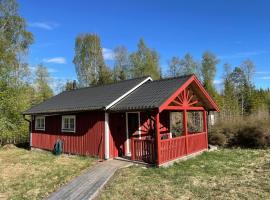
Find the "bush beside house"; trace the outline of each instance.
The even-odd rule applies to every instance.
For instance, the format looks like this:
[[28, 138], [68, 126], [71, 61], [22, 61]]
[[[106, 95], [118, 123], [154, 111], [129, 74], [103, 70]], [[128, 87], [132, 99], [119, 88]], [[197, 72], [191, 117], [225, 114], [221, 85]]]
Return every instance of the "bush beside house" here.
[[231, 121], [223, 122], [219, 122], [215, 125], [209, 130], [209, 143], [215, 145], [226, 147], [230, 147], [253, 148], [265, 148], [270, 146], [270, 118], [255, 118], [252, 116], [248, 116], [250, 117], [245, 117], [241, 118]]

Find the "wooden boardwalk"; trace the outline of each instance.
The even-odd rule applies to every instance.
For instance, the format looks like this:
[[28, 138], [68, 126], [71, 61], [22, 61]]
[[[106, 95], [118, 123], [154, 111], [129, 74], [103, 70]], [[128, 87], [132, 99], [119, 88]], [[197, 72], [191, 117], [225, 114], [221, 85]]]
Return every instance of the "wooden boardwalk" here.
[[132, 164], [124, 161], [116, 160], [110, 160], [98, 164], [79, 176], [74, 179], [66, 185], [50, 195], [47, 199], [48, 200], [87, 200], [95, 198], [98, 194], [98, 193], [118, 169], [132, 165]]

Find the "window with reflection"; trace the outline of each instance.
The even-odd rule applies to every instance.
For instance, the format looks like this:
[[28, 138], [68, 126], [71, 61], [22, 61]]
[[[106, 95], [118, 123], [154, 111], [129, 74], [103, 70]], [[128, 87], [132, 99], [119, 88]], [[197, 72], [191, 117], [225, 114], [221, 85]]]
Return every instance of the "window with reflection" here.
[[183, 112], [176, 111], [178, 112], [170, 112], [170, 131], [172, 135], [172, 137], [177, 137], [182, 136], [184, 131], [183, 124]]
[[188, 132], [191, 133], [198, 133], [203, 132], [203, 112], [201, 111], [189, 111], [187, 116], [188, 126]]

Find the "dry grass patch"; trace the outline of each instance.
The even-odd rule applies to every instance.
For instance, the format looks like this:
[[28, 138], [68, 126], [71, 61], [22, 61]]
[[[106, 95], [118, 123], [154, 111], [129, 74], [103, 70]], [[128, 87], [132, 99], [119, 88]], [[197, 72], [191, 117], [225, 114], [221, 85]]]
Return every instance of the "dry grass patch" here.
[[270, 150], [257, 150], [226, 149], [213, 152], [207, 152], [195, 158], [179, 163], [167, 168], [156, 168], [144, 169], [140, 167], [132, 167], [121, 170], [110, 184], [104, 189], [99, 198], [102, 199], [178, 199], [256, 199], [269, 199], [270, 193]]
[[95, 162], [95, 159], [87, 157], [69, 156], [63, 155], [59, 156], [55, 156], [50, 153], [44, 152], [29, 151], [17, 148], [8, 148], [4, 149], [0, 149], [0, 199], [41, 199], [47, 196], [61, 186], [90, 166]]

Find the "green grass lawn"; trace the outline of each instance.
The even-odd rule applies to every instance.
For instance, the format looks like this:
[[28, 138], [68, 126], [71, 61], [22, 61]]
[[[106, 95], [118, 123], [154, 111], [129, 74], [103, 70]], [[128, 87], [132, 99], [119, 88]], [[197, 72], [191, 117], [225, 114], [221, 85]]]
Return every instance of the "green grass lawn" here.
[[112, 181], [106, 186], [99, 197], [101, 199], [115, 199], [119, 200], [124, 199], [253, 199], [270, 199], [270, 150], [245, 150], [235, 149], [233, 150], [225, 149], [213, 152], [208, 152], [189, 160], [180, 162], [168, 168], [153, 168], [145, 169], [141, 167], [132, 167], [120, 170]]
[[27, 151], [27, 150], [16, 148], [12, 148], [8, 149], [0, 149], [0, 199], [41, 199], [47, 196], [61, 186], [66, 183], [81, 172], [83, 170], [95, 163], [95, 159], [87, 157], [69, 156], [63, 155], [59, 156], [55, 156], [48, 152]]

